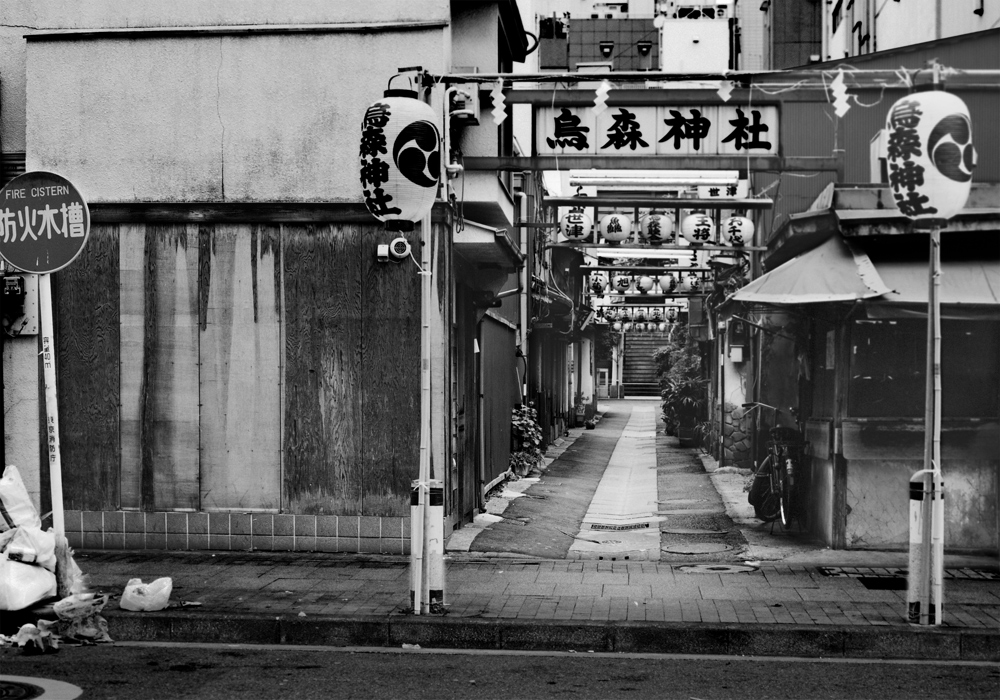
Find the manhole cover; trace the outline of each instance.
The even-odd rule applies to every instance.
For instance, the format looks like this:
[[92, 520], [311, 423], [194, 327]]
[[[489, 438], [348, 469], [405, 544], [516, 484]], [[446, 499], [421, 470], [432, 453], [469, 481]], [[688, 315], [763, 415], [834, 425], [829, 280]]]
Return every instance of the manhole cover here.
[[589, 530], [624, 531], [631, 530], [648, 529], [651, 525], [647, 522], [642, 523], [624, 524], [591, 523], [589, 526]]
[[674, 527], [667, 529], [663, 529], [662, 532], [670, 534], [712, 535], [717, 535], [726, 534], [730, 531], [726, 530], [703, 529], [695, 528]]
[[1, 676], [0, 681], [0, 698], [15, 700], [72, 700], [82, 694], [82, 689], [74, 685], [60, 681], [40, 678], [15, 676]]
[[691, 544], [674, 544], [662, 547], [661, 551], [679, 554], [705, 554], [722, 552], [731, 550], [733, 546], [719, 543], [693, 543]]
[[686, 565], [677, 568], [684, 573], [703, 574], [719, 574], [742, 573], [747, 573], [757, 571], [756, 567], [745, 565], [705, 564], [700, 564], [696, 565]]

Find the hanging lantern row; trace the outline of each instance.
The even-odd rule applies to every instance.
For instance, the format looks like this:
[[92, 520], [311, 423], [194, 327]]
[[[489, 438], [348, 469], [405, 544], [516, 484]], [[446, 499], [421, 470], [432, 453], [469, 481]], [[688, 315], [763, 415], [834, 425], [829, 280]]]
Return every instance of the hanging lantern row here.
[[680, 307], [674, 306], [658, 308], [628, 307], [602, 308], [597, 313], [597, 317], [610, 322], [634, 322], [641, 323], [650, 322], [654, 323], [669, 322], [677, 322]]
[[641, 323], [643, 322], [619, 321], [615, 321], [612, 325], [613, 330], [617, 332], [652, 332], [656, 331], [661, 332], [665, 332], [670, 325], [666, 322], [661, 322], [657, 323], [651, 322]]
[[367, 108], [362, 121], [359, 161], [360, 180], [364, 201], [370, 213], [392, 230], [405, 231], [413, 229], [413, 224], [429, 213], [436, 198], [440, 176], [440, 135], [435, 112], [429, 105], [419, 100], [414, 90], [391, 89], [384, 91], [384, 97]]
[[636, 278], [626, 274], [616, 274], [610, 282], [606, 278], [600, 275], [591, 275], [587, 287], [593, 295], [601, 296], [608, 292], [619, 294], [657, 294], [696, 293], [701, 291], [706, 285], [706, 280], [700, 273], [665, 274], [657, 276], [643, 276]]
[[[640, 240], [651, 245], [688, 245], [697, 246], [716, 241], [715, 225], [711, 217], [703, 213], [695, 213], [684, 218], [680, 228], [681, 238], [677, 238], [672, 217], [654, 211], [640, 218], [638, 232]], [[576, 207], [565, 214], [560, 221], [560, 233], [570, 242], [585, 242], [592, 239], [594, 231], [593, 219], [580, 207]], [[720, 244], [741, 247], [752, 241], [755, 226], [747, 217], [734, 216], [722, 221]], [[609, 213], [601, 218], [597, 228], [602, 239], [614, 245], [629, 239], [632, 231], [632, 219], [627, 214]]]

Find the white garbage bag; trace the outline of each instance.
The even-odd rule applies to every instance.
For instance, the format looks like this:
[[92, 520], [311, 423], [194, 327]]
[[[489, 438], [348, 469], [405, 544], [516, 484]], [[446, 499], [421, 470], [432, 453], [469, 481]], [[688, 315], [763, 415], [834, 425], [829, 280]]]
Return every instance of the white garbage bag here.
[[5, 551], [0, 556], [0, 610], [14, 611], [24, 609], [39, 601], [57, 595], [56, 574], [42, 567], [10, 560]]
[[13, 465], [7, 465], [0, 481], [0, 532], [17, 527], [27, 526], [41, 528], [41, 520], [32, 502], [17, 468]]
[[172, 589], [172, 580], [168, 577], [163, 577], [145, 585], [140, 578], [129, 579], [119, 604], [122, 609], [134, 611], [154, 611], [161, 610], [167, 607]]
[[26, 564], [36, 564], [54, 572], [56, 571], [55, 536], [51, 531], [42, 531], [39, 527], [29, 526], [20, 526], [5, 534], [12, 534], [3, 549], [11, 561], [19, 561]]

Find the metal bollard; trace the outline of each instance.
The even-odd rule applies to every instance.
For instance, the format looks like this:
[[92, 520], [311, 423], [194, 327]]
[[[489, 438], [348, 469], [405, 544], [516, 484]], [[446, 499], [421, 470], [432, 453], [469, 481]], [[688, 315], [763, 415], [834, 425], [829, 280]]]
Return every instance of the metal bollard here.
[[444, 493], [443, 482], [439, 480], [431, 480], [428, 501], [427, 526], [427, 549], [425, 553], [427, 570], [428, 599], [431, 612], [443, 612], [445, 583], [444, 562]]
[[940, 625], [943, 620], [943, 552], [944, 518], [943, 504], [944, 490], [940, 472], [936, 470], [920, 470], [912, 476], [909, 483], [910, 511], [909, 532], [909, 556], [907, 602], [907, 622], [916, 625]]

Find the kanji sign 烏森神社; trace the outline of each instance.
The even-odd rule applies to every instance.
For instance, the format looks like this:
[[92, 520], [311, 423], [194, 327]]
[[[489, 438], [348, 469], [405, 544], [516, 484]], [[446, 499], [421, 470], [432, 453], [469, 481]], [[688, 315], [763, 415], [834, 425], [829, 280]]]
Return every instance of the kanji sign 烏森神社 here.
[[42, 274], [55, 272], [69, 265], [81, 252], [89, 236], [90, 216], [86, 202], [77, 189], [65, 178], [50, 172], [32, 171], [19, 176], [0, 189], [0, 258], [19, 271]]
[[769, 155], [778, 154], [778, 110], [776, 106], [758, 106], [723, 105], [719, 106], [667, 106], [613, 107], [595, 115], [589, 106], [535, 108], [535, 155], [727, 155], [738, 154]]

